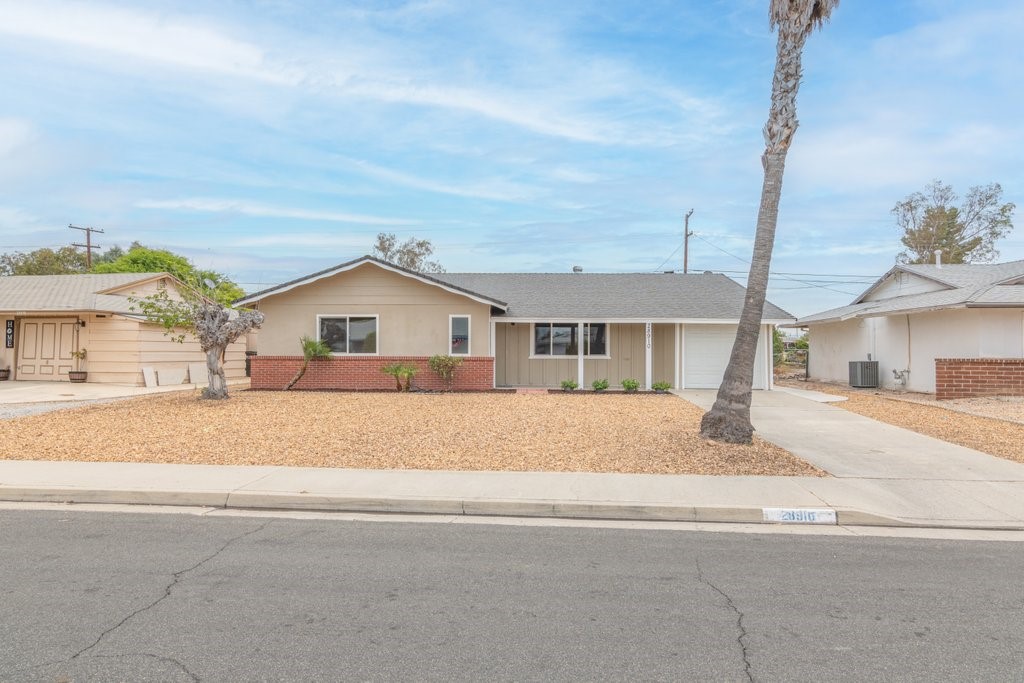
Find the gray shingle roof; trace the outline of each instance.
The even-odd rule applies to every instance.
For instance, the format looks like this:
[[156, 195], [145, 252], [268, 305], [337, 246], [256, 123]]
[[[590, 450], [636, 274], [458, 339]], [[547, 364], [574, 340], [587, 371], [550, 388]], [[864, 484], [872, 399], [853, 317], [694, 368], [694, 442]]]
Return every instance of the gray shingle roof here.
[[24, 276], [0, 276], [0, 311], [52, 312], [95, 311], [118, 313], [128, 313], [129, 303], [126, 296], [98, 293], [108, 290], [167, 275], [163, 273], [116, 273], [112, 274], [91, 274]]
[[[365, 256], [243, 297], [235, 303], [247, 304], [369, 262], [490, 303], [498, 310], [496, 317], [525, 318], [555, 322], [574, 319], [613, 320], [619, 319], [658, 320], [700, 319], [730, 321], [739, 319], [746, 291], [740, 284], [721, 274], [662, 274], [643, 273], [621, 274], [589, 273], [418, 273], [369, 256]], [[772, 321], [792, 321], [794, 316], [766, 301], [762, 319]]]
[[[962, 308], [991, 306], [1014, 307], [1024, 307], [1024, 284], [999, 284], [1013, 281], [1024, 277], [1024, 260], [999, 264], [959, 264], [938, 266], [932, 265], [902, 265], [896, 267], [884, 276], [850, 305], [832, 309], [800, 318], [796, 324], [801, 325], [859, 318], [918, 312], [948, 308]], [[868, 294], [889, 275], [899, 271], [910, 272], [945, 284], [947, 289], [925, 293], [900, 296], [878, 301], [862, 301]]]
[[[525, 318], [551, 320], [586, 318], [595, 319], [695, 319], [734, 320], [739, 319], [746, 291], [740, 284], [721, 274], [628, 273], [624, 274], [592, 273], [442, 273], [434, 276], [459, 287], [492, 296], [508, 303], [508, 311], [499, 317]], [[766, 301], [763, 318], [767, 320], [792, 320], [794, 316]]]

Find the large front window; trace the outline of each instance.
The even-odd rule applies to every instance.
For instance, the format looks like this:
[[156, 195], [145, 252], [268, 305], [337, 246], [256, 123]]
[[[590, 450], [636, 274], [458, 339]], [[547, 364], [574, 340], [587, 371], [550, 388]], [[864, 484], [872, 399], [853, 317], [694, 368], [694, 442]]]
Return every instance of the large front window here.
[[[535, 323], [534, 328], [534, 356], [576, 356], [579, 352], [579, 328], [577, 324], [569, 323]], [[608, 356], [607, 323], [584, 323], [583, 328], [583, 351], [585, 356]]]
[[377, 316], [319, 316], [319, 340], [325, 342], [334, 354], [376, 354], [378, 349], [377, 340]]

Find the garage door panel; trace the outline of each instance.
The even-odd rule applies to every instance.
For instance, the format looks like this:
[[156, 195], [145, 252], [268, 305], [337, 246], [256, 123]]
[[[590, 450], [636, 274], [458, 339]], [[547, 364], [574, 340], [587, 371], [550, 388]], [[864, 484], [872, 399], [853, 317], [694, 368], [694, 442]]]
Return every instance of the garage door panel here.
[[[686, 325], [684, 329], [684, 384], [686, 388], [718, 389], [729, 361], [736, 332], [736, 325]], [[765, 366], [764, 335], [763, 327], [759, 336], [754, 371], [754, 389], [765, 389]]]

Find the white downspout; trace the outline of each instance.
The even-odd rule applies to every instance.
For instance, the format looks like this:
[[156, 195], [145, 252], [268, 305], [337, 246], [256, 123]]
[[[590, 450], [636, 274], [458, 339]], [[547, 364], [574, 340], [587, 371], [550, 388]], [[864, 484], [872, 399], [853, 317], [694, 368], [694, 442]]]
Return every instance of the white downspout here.
[[651, 390], [652, 380], [652, 323], [648, 321], [645, 325], [645, 389]]
[[580, 388], [583, 388], [585, 380], [584, 375], [584, 353], [585, 349], [584, 332], [584, 323], [580, 322], [577, 327], [578, 351], [578, 357], [577, 380]]

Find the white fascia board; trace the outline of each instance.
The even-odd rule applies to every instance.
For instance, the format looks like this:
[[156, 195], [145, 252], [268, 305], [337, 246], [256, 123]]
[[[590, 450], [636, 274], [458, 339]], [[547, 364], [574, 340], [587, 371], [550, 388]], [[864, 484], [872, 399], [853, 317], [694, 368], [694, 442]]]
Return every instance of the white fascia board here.
[[451, 293], [465, 297], [486, 305], [493, 306], [502, 310], [507, 310], [507, 305], [497, 301], [478, 296], [431, 279], [424, 278], [397, 268], [369, 259], [362, 259], [356, 262], [347, 264], [298, 281], [266, 293], [262, 296], [251, 296], [240, 299], [235, 302], [236, 306], [257, 302], [265, 298], [278, 295], [298, 287], [306, 285], [364, 265], [371, 264], [384, 270], [398, 274], [438, 288]]
[[[519, 317], [491, 316], [491, 320], [498, 323], [504, 322], [513, 323], [551, 323], [555, 322], [578, 323], [643, 324], [647, 322], [659, 324], [674, 324], [678, 323], [695, 325], [704, 324], [739, 324], [739, 319], [680, 318], [653, 318], [649, 317], [633, 318], [579, 317], [566, 316], [558, 317]], [[786, 319], [763, 319], [760, 324], [770, 324], [777, 325], [794, 323], [796, 318]]]

